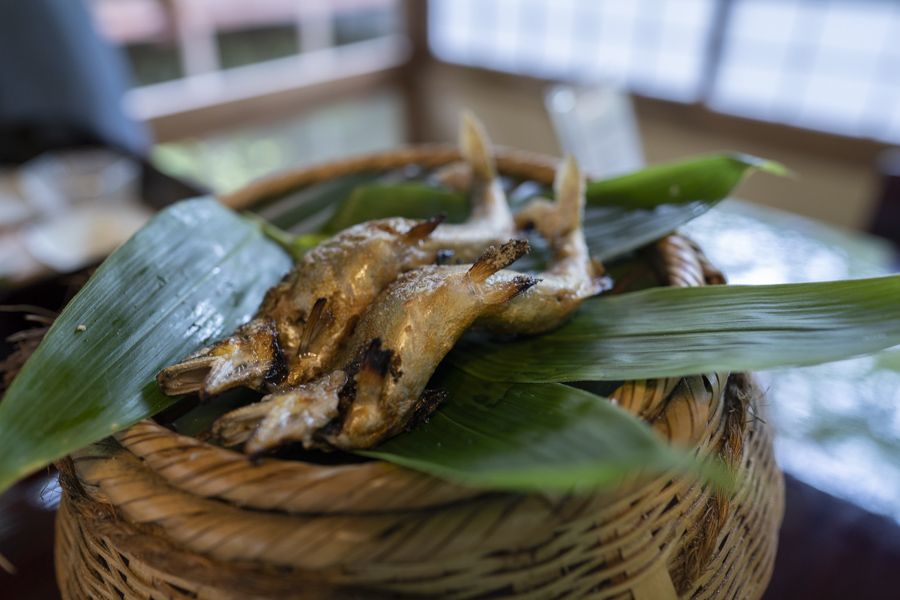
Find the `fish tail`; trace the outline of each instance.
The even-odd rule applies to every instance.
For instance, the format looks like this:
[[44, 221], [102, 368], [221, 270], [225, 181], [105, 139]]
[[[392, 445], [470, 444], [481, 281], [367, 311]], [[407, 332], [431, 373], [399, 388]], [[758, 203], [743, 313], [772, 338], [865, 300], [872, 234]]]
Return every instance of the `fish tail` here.
[[517, 274], [508, 278], [500, 279], [489, 284], [485, 292], [484, 300], [489, 304], [502, 304], [522, 293], [541, 281], [541, 278], [529, 275]]
[[420, 241], [426, 238], [442, 223], [446, 220], [446, 214], [442, 213], [433, 217], [414, 226], [401, 237], [402, 241], [407, 245], [411, 246]]
[[572, 156], [566, 158], [557, 170], [554, 183], [555, 201], [551, 202], [542, 198], [535, 198], [523, 207], [515, 217], [517, 227], [522, 230], [536, 228], [547, 241], [555, 240], [581, 227], [585, 203], [585, 183], [576, 160]]
[[580, 227], [585, 203], [585, 182], [578, 164], [574, 157], [568, 156], [557, 170], [554, 185], [559, 222], [560, 225], [565, 224], [565, 229], [569, 231]]
[[493, 147], [484, 127], [478, 118], [471, 112], [467, 110], [461, 113], [459, 140], [460, 152], [465, 160], [471, 167], [477, 177], [483, 179], [492, 179], [496, 177], [496, 168]]
[[498, 248], [493, 246], [489, 247], [467, 272], [467, 278], [474, 283], [481, 283], [498, 271], [507, 267], [530, 250], [527, 240], [511, 240]]

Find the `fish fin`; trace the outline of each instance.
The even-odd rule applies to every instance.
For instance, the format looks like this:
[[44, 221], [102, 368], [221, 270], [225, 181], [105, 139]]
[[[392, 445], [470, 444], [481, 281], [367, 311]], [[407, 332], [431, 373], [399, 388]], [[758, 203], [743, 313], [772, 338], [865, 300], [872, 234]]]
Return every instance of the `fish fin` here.
[[315, 446], [314, 436], [317, 431], [339, 416], [339, 394], [348, 381], [345, 371], [338, 370], [311, 383], [302, 385], [264, 397], [260, 404], [268, 405], [257, 426], [253, 428], [244, 446], [245, 455], [258, 456], [265, 451], [294, 442], [300, 442], [308, 449]]
[[466, 110], [461, 113], [459, 140], [460, 152], [465, 160], [471, 167], [476, 176], [483, 179], [492, 179], [496, 177], [496, 168], [493, 147], [491, 142], [482, 123], [472, 112]]
[[392, 358], [394, 354], [391, 349], [381, 350], [381, 338], [374, 338], [364, 352], [360, 360], [359, 370], [355, 378], [356, 388], [354, 400], [347, 420], [359, 427], [361, 421], [367, 423], [366, 427], [378, 419], [377, 415], [381, 413], [379, 406], [385, 379], [390, 371]]
[[287, 376], [287, 364], [282, 351], [278, 344], [276, 323], [273, 317], [267, 316], [253, 320], [239, 328], [234, 336], [217, 343], [211, 350], [209, 354], [217, 359], [212, 365], [199, 390], [201, 400], [205, 402], [209, 397], [237, 387], [246, 387], [259, 391], [265, 391], [267, 385], [277, 385]]
[[219, 341], [211, 346], [189, 356], [180, 362], [161, 370], [157, 376], [158, 387], [166, 395], [176, 395], [199, 392], [201, 400], [235, 387], [243, 386], [262, 391], [266, 384], [276, 384], [286, 376], [287, 370], [286, 360], [278, 344], [276, 324], [271, 316], [255, 319], [240, 327], [232, 336]]
[[404, 243], [411, 246], [427, 237], [442, 223], [446, 220], [446, 214], [442, 213], [433, 217], [414, 226], [407, 232], [401, 238]]
[[490, 304], [501, 304], [508, 301], [527, 290], [542, 280], [537, 277], [529, 275], [516, 275], [512, 277], [489, 284], [484, 297], [486, 302]]
[[391, 363], [394, 352], [388, 349], [382, 351], [380, 338], [374, 338], [363, 352], [359, 360], [359, 368], [355, 378], [355, 395], [346, 415], [339, 435], [327, 438], [329, 442], [339, 448], [362, 447], [370, 444], [366, 440], [373, 436], [379, 437], [382, 429], [386, 426], [385, 407], [380, 404], [385, 380], [391, 370]]
[[[270, 356], [269, 365], [263, 377], [263, 383], [266, 389], [276, 386], [284, 382], [289, 374], [288, 362], [286, 356], [281, 348], [276, 334], [272, 338], [270, 346]], [[262, 391], [262, 386], [257, 385], [256, 389]]]
[[593, 286], [593, 294], [596, 295], [613, 289], [615, 282], [606, 272], [605, 267], [602, 262], [598, 257], [590, 257], [590, 274]]
[[233, 410], [219, 417], [210, 428], [210, 435], [220, 442], [224, 446], [233, 446], [241, 444], [249, 440], [260, 423], [269, 413], [273, 407], [272, 403], [264, 402], [257, 402]]
[[493, 246], [489, 247], [467, 272], [468, 279], [476, 283], [481, 283], [498, 271], [507, 267], [530, 250], [527, 240], [511, 240], [498, 248]]
[[197, 356], [185, 359], [181, 362], [166, 368], [159, 372], [156, 377], [159, 389], [165, 394], [171, 396], [193, 393], [199, 391], [202, 387], [205, 379], [212, 369], [213, 365], [219, 359], [209, 356]]
[[326, 317], [331, 317], [331, 313], [325, 313], [324, 310], [328, 298], [322, 297], [316, 300], [307, 317], [302, 332], [299, 347], [299, 352], [303, 353], [309, 351], [312, 344], [321, 333], [326, 321]]

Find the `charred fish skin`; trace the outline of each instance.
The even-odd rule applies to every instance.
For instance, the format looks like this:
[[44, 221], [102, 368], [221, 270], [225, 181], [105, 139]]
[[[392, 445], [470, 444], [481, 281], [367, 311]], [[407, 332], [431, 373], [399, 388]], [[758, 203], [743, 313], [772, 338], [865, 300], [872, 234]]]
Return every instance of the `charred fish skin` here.
[[[282, 281], [268, 291], [256, 316], [249, 322], [241, 326], [230, 336], [160, 372], [157, 378], [161, 391], [171, 395], [199, 391], [202, 396], [213, 395], [241, 386], [264, 392], [288, 388], [321, 375], [360, 316], [377, 294], [402, 271], [435, 260], [430, 252], [422, 248], [420, 243], [441, 223], [442, 217], [420, 223], [399, 217], [356, 225], [335, 236], [308, 253]], [[287, 366], [283, 373], [277, 366], [282, 357]]]
[[561, 164], [554, 183], [556, 202], [540, 199], [533, 200], [515, 216], [519, 229], [534, 228], [548, 241], [551, 251], [551, 261], [547, 270], [539, 275], [541, 282], [507, 304], [492, 308], [479, 318], [475, 325], [479, 329], [506, 334], [539, 334], [558, 328], [571, 317], [583, 301], [598, 294], [602, 290], [601, 266], [591, 258], [582, 227], [585, 202], [585, 181], [574, 158], [569, 157]]
[[[330, 445], [344, 450], [368, 448], [402, 431], [417, 408], [428, 381], [440, 362], [480, 314], [491, 307], [505, 303], [537, 283], [536, 277], [502, 270], [529, 250], [527, 241], [513, 240], [499, 248], [492, 247], [474, 264], [449, 267], [428, 266], [403, 275], [383, 292], [360, 322], [344, 353], [345, 358], [354, 357], [361, 362], [356, 381], [356, 395], [345, 418], [340, 434], [326, 438]], [[381, 360], [374, 360], [373, 346], [377, 348]]]
[[402, 272], [434, 260], [433, 254], [421, 247], [421, 241], [433, 232], [442, 219], [438, 218], [418, 224], [405, 219], [396, 218], [370, 222], [351, 227], [308, 253], [286, 281], [270, 290], [260, 309], [261, 314], [270, 315], [275, 319], [281, 346], [288, 359], [288, 376], [277, 385], [268, 385], [265, 391], [285, 390], [319, 377], [331, 367], [332, 361], [360, 317], [378, 293]]
[[[428, 381], [439, 363], [477, 316], [490, 306], [508, 301], [537, 282], [537, 278], [501, 270], [529, 250], [527, 242], [514, 240], [499, 248], [490, 248], [474, 265], [426, 266], [402, 275], [382, 292], [362, 318], [348, 344], [334, 362], [346, 367], [306, 385], [272, 394], [259, 403], [238, 409], [221, 417], [213, 427], [213, 433], [225, 443], [239, 443], [245, 440], [244, 453], [255, 454], [278, 447], [291, 441], [301, 441], [306, 448], [350, 450], [368, 448], [401, 431], [419, 407]], [[296, 411], [320, 415], [333, 414], [341, 395], [348, 396], [349, 405], [338, 430], [331, 434], [321, 421], [288, 416], [288, 404]], [[335, 393], [334, 373], [356, 373]]]
[[[576, 163], [571, 158], [562, 165], [556, 179], [556, 202], [534, 200], [518, 216], [520, 226], [533, 226], [551, 243], [552, 263], [540, 279], [505, 269], [527, 250], [527, 241], [513, 241], [485, 252], [472, 266], [424, 266], [399, 276], [370, 303], [346, 343], [337, 352], [333, 363], [343, 368], [315, 381], [268, 395], [263, 402], [224, 415], [213, 429], [224, 443], [245, 443], [245, 453], [257, 454], [296, 440], [308, 448], [355, 450], [369, 448], [402, 430], [421, 404], [427, 382], [437, 366], [465, 330], [474, 323], [494, 331], [510, 333], [535, 333], [550, 330], [568, 319], [581, 302], [597, 292], [595, 265], [590, 258], [581, 227], [584, 204], [584, 182]], [[326, 304], [318, 300], [310, 313], [323, 312]], [[272, 292], [277, 303], [291, 296]], [[277, 314], [277, 305], [265, 307]], [[316, 338], [307, 332], [301, 338]]]
[[[473, 211], [464, 224], [439, 227], [442, 217], [419, 223], [400, 218], [372, 221], [351, 227], [309, 251], [283, 280], [268, 291], [256, 316], [231, 336], [162, 371], [157, 378], [161, 391], [170, 395], [198, 392], [205, 398], [242, 385], [264, 393], [286, 390], [319, 377], [334, 365], [333, 360], [362, 314], [377, 294], [401, 273], [436, 261], [450, 250], [458, 260], [480, 255], [486, 246], [509, 239], [516, 227], [497, 179], [492, 147], [482, 125], [469, 113], [461, 121], [460, 148], [474, 172], [471, 195]], [[275, 343], [269, 343], [269, 318], [274, 319]], [[260, 350], [267, 343], [273, 348], [269, 353]], [[263, 334], [266, 339], [256, 340], [250, 338]], [[280, 369], [282, 356], [287, 369]]]
[[[304, 259], [305, 264], [294, 271], [294, 276], [302, 279], [301, 274], [314, 269], [326, 289], [332, 281], [340, 281], [338, 293], [333, 295], [336, 312], [326, 303], [326, 318], [352, 326], [376, 296], [401, 273], [436, 262], [450, 250], [456, 260], [473, 261], [489, 246], [502, 244], [513, 236], [516, 226], [504, 193], [498, 181], [493, 148], [483, 126], [473, 114], [464, 112], [461, 119], [459, 138], [460, 151], [474, 174], [470, 191], [472, 212], [464, 223], [457, 225], [442, 224], [443, 216], [412, 227], [406, 219], [387, 219], [354, 226], [311, 251]], [[348, 330], [347, 326], [332, 326], [316, 338], [320, 347], [307, 348], [292, 339], [280, 339], [287, 354], [308, 357], [290, 364], [290, 374], [282, 389], [318, 376], [333, 357]], [[270, 301], [264, 301], [259, 313], [274, 314], [279, 329], [291, 326], [288, 319], [278, 319], [278, 306], [285, 300], [291, 301], [309, 290], [317, 290], [303, 298], [308, 303], [310, 296], [326, 297], [326, 290], [317, 288], [312, 281], [294, 283], [290, 290], [274, 289]], [[401, 234], [394, 224], [401, 220], [407, 229]], [[387, 233], [387, 241], [379, 243], [382, 232]], [[303, 316], [309, 314], [305, 305], [300, 311]]]

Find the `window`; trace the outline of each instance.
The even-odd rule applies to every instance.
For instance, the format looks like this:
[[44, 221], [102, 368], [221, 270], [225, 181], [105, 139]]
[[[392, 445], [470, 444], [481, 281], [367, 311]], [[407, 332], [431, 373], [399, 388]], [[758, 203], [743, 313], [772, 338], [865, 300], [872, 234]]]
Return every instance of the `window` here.
[[883, 0], [638, 0], [627, 2], [608, 0], [431, 0], [430, 33], [434, 54], [445, 61], [541, 77], [591, 83], [608, 82], [639, 94], [682, 102], [700, 101], [721, 112], [847, 135], [900, 143], [900, 3]]
[[709, 101], [711, 107], [717, 110], [853, 136], [900, 141], [900, 38], [900, 5], [893, 2], [865, 0], [833, 0], [829, 2], [813, 2], [801, 0], [740, 0], [734, 3], [715, 87]]
[[400, 0], [331, 0], [320, 2], [284, 0], [87, 0], [99, 30], [111, 41], [125, 48], [137, 80], [136, 87], [125, 99], [126, 109], [136, 120], [145, 120], [319, 83], [328, 80], [387, 69], [403, 63], [407, 59], [406, 41], [400, 33]]
[[716, 0], [642, 0], [631, 2], [607, 0], [498, 0], [489, 3], [477, 0], [432, 0], [430, 7], [430, 36], [434, 53], [446, 61], [556, 79], [568, 79], [585, 82], [607, 81], [626, 86], [642, 94], [684, 101], [698, 99]]

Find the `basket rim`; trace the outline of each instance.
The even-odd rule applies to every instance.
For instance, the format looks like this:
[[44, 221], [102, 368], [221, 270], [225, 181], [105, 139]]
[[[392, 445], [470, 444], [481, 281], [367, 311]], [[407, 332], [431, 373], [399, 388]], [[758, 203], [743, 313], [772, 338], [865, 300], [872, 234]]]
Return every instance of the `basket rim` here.
[[[222, 204], [236, 210], [244, 210], [261, 201], [283, 195], [304, 187], [329, 179], [362, 171], [386, 171], [414, 163], [427, 168], [436, 168], [462, 159], [457, 145], [440, 143], [430, 144], [406, 145], [393, 149], [338, 158], [287, 169], [255, 180], [238, 190], [216, 196]], [[554, 181], [556, 168], [561, 159], [548, 155], [497, 146], [495, 152], [498, 171], [503, 174], [526, 177], [540, 183], [548, 185]]]

